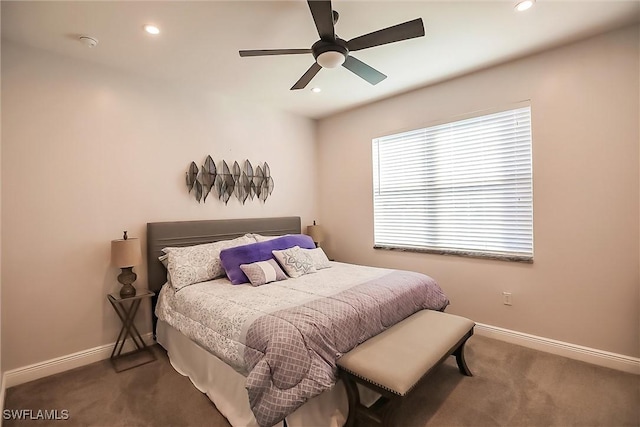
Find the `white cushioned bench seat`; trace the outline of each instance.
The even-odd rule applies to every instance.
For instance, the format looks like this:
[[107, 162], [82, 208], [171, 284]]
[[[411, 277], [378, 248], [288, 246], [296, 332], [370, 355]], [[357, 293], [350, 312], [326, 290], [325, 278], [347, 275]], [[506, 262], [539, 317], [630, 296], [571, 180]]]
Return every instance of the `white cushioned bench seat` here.
[[[341, 376], [345, 383], [349, 399], [349, 415], [345, 426], [355, 425], [356, 414], [359, 413], [381, 424], [386, 424], [402, 398], [406, 396], [418, 383], [423, 378], [450, 355], [455, 355], [461, 374], [472, 376], [465, 362], [463, 350], [466, 340], [473, 334], [474, 322], [466, 318], [432, 310], [422, 310], [366, 341], [341, 357], [338, 361]], [[355, 381], [377, 391], [392, 401], [393, 410], [389, 410], [384, 421], [360, 403]]]

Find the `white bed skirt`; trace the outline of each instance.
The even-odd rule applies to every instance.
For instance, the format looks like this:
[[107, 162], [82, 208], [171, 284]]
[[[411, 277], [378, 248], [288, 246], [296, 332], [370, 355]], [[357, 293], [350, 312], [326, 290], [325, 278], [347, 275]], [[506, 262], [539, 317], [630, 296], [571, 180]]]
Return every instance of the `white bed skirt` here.
[[[248, 395], [245, 386], [245, 377], [162, 320], [157, 322], [157, 342], [166, 349], [171, 363], [175, 370], [182, 375], [188, 376], [197, 389], [206, 394], [233, 427], [257, 427], [258, 425], [249, 406]], [[348, 411], [347, 396], [340, 380], [333, 388], [311, 399], [293, 413], [286, 417], [287, 427], [340, 427], [344, 425]], [[359, 388], [362, 402], [368, 405], [376, 401], [379, 395], [364, 388]], [[275, 425], [282, 427], [282, 422]]]

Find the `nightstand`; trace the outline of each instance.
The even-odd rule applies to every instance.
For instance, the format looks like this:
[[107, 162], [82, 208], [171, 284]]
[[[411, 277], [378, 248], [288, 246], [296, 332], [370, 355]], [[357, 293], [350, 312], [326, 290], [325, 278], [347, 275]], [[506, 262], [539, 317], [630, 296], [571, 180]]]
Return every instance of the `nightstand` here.
[[[134, 297], [123, 298], [117, 293], [108, 294], [107, 297], [121, 321], [122, 327], [115, 344], [110, 358], [115, 371], [119, 372], [133, 368], [156, 360], [156, 357], [150, 347], [146, 345], [134, 323], [135, 318], [142, 300], [153, 297], [156, 293], [146, 290], [140, 290]], [[126, 353], [122, 354], [125, 342], [129, 337], [135, 345], [136, 349]]]

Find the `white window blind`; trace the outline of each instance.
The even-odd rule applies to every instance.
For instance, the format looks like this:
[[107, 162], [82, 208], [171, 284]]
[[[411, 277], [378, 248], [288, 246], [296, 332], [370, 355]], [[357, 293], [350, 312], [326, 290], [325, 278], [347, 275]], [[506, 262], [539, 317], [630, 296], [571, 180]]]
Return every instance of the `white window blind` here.
[[531, 126], [531, 110], [529, 106], [378, 138], [372, 141], [374, 208], [374, 241], [377, 248], [393, 248], [527, 261], [533, 260], [532, 151]]

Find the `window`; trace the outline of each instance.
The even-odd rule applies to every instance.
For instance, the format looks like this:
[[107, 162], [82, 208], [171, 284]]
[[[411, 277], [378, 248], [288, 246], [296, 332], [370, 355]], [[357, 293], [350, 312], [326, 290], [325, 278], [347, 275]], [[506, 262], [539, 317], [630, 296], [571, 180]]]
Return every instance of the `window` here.
[[533, 257], [532, 149], [531, 132], [531, 111], [529, 105], [521, 108], [489, 114], [379, 138], [372, 140], [374, 208], [374, 243], [376, 248], [400, 249], [484, 257], [531, 262]]

